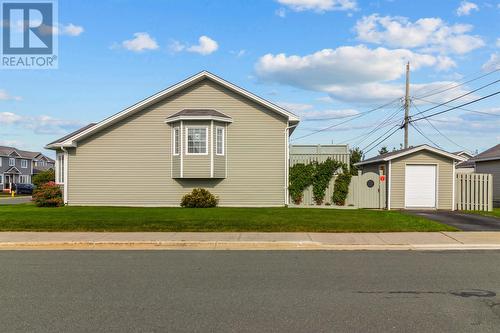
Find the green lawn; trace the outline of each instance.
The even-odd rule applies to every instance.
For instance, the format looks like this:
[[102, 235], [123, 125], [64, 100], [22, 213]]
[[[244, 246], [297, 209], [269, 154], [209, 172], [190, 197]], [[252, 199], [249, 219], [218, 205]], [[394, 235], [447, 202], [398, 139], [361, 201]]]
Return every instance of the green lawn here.
[[373, 232], [396, 231], [451, 231], [456, 229], [419, 217], [405, 214], [395, 211], [350, 210], [291, 208], [222, 208], [200, 209], [176, 208], [142, 208], [120, 207], [80, 207], [38, 208], [31, 204], [0, 206], [0, 231], [192, 231], [248, 231], [271, 232]]
[[494, 208], [493, 211], [469, 211], [468, 213], [478, 214], [487, 216], [491, 216], [495, 217], [500, 218], [500, 208]]

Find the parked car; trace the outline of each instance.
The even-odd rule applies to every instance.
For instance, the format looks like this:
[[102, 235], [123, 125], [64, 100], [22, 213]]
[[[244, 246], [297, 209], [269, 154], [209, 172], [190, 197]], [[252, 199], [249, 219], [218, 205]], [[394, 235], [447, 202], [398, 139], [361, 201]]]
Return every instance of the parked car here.
[[32, 184], [13, 184], [13, 189], [16, 193], [17, 194], [32, 194], [34, 189], [34, 185]]

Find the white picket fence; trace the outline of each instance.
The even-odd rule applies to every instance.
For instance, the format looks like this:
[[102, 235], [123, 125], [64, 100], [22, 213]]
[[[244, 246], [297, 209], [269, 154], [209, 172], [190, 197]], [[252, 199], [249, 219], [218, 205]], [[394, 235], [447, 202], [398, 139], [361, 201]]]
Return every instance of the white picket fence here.
[[456, 208], [459, 210], [468, 210], [489, 211], [493, 211], [493, 177], [491, 174], [465, 173], [457, 173], [456, 176], [455, 196], [456, 200]]

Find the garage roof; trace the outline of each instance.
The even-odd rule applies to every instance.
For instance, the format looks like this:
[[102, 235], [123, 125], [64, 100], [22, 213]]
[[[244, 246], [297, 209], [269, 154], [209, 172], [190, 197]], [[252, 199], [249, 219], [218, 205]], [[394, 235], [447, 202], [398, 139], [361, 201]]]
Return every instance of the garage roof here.
[[373, 157], [357, 163], [354, 166], [358, 166], [378, 162], [383, 162], [387, 161], [407, 155], [423, 150], [426, 150], [437, 154], [443, 156], [459, 161], [465, 161], [466, 158], [459, 156], [437, 148], [425, 144], [421, 145], [391, 152]]

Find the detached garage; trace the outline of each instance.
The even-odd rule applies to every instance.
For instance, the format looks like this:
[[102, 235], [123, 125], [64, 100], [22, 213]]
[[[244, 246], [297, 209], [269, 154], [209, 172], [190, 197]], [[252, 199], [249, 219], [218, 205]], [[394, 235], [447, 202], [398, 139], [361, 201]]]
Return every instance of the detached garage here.
[[437, 209], [454, 210], [455, 163], [466, 160], [462, 157], [427, 145], [422, 145], [380, 155], [355, 164], [364, 172], [375, 172], [385, 176], [387, 209]]

